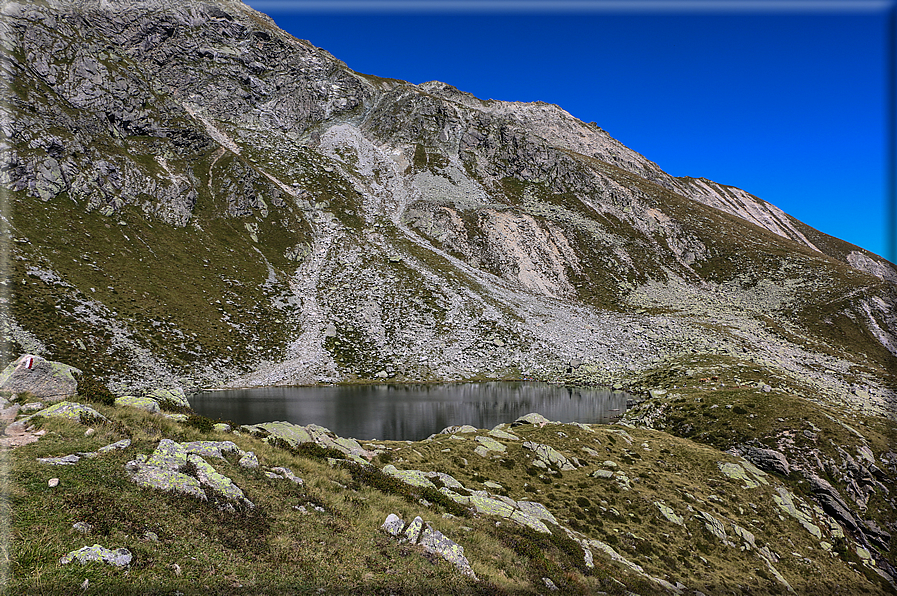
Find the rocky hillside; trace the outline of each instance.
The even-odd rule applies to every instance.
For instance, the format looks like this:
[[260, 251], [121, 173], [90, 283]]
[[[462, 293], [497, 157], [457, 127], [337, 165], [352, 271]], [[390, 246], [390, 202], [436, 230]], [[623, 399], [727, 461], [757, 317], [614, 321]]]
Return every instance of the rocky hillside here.
[[13, 355], [24, 352], [48, 355], [105, 378], [115, 390], [135, 392], [160, 382], [173, 386], [286, 384], [379, 379], [454, 380], [527, 376], [552, 380], [567, 371], [580, 380], [629, 383], [634, 373], [684, 354], [729, 354], [781, 368], [829, 398], [880, 413], [892, 410], [897, 345], [897, 269], [889, 262], [803, 225], [756, 196], [702, 179], [674, 178], [594, 125], [580, 122], [555, 105], [482, 101], [444, 83], [413, 84], [354, 72], [330, 54], [279, 30], [270, 19], [237, 1], [211, 2], [52, 2], [4, 4], [2, 74], [9, 100], [2, 105], [3, 164], [0, 180], [8, 196], [4, 225], [5, 333]]

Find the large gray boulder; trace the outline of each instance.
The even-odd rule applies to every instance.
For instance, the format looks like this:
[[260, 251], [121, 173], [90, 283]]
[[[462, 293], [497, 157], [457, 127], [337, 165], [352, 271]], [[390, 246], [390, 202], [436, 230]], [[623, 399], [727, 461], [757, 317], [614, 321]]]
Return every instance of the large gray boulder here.
[[57, 362], [49, 361], [37, 355], [25, 354], [6, 367], [0, 375], [0, 389], [14, 393], [29, 393], [39, 399], [51, 401], [58, 401], [74, 396], [77, 392], [77, 380], [75, 375], [81, 373], [80, 369]]

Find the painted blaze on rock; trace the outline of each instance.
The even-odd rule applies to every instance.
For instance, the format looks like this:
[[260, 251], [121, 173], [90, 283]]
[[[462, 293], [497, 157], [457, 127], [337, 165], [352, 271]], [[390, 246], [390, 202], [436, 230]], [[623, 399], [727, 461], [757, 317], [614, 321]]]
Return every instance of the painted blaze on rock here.
[[38, 399], [53, 400], [59, 400], [74, 396], [77, 392], [77, 380], [74, 376], [81, 373], [80, 369], [57, 362], [49, 361], [39, 356], [31, 354], [25, 354], [5, 368], [0, 375], [0, 389], [16, 393], [29, 392]]

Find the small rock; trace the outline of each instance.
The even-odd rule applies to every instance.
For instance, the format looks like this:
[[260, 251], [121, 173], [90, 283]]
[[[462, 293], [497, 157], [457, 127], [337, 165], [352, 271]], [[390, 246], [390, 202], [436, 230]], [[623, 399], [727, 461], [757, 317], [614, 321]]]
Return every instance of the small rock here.
[[257, 458], [255, 454], [251, 451], [245, 453], [241, 458], [238, 463], [242, 467], [250, 469], [254, 469], [259, 467], [259, 463]]
[[132, 555], [127, 549], [121, 548], [114, 551], [105, 548], [95, 543], [93, 546], [86, 546], [76, 551], [72, 551], [60, 559], [60, 564], [67, 564], [76, 560], [84, 564], [91, 562], [103, 562], [112, 565], [121, 567], [128, 566], [132, 559]]
[[96, 430], [93, 428], [89, 428], [85, 431], [84, 435], [85, 437], [89, 437], [95, 434]]
[[558, 591], [559, 589], [551, 579], [546, 577], [543, 577], [542, 579], [548, 589], [552, 591]]
[[159, 538], [157, 534], [151, 531], [147, 531], [144, 535], [144, 539], [145, 539], [152, 542], [158, 542]]
[[88, 534], [93, 530], [93, 526], [85, 522], [77, 522], [72, 525], [73, 529], [83, 534]]
[[59, 485], [59, 479], [57, 478], [51, 478], [48, 482], [48, 486], [51, 487], [55, 487]]

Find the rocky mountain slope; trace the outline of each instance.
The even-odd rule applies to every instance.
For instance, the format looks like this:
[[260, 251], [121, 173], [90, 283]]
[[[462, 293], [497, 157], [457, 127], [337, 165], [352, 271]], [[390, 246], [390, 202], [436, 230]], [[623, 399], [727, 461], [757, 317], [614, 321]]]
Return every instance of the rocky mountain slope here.
[[[591, 380], [623, 380], [665, 358], [692, 353], [736, 354], [773, 365], [812, 383], [829, 397], [884, 413], [892, 403], [897, 346], [896, 269], [887, 261], [810, 228], [742, 190], [699, 179], [673, 178], [593, 124], [584, 124], [554, 105], [483, 101], [443, 83], [414, 84], [355, 73], [328, 53], [279, 30], [270, 19], [238, 2], [153, 2], [5, 3], [2, 70], [8, 99], [3, 105], [3, 184], [8, 196], [4, 231], [7, 322], [4, 332], [16, 351], [46, 354], [108, 379], [114, 387], [134, 391], [163, 379], [171, 386], [278, 384], [366, 379], [449, 380], [523, 375], [549, 379], [569, 368]], [[868, 393], [868, 399], [856, 400], [852, 388]]]
[[[546, 426], [510, 439], [495, 433], [455, 430], [419, 443], [370, 445], [379, 472], [406, 480], [448, 473], [469, 494], [514, 501], [538, 501], [573, 542], [529, 542], [497, 535], [473, 540], [471, 568], [508, 592], [549, 589], [540, 577], [508, 579], [523, 549], [541, 571], [576, 567], [560, 586], [622, 591], [611, 580], [589, 583], [583, 549], [643, 593], [738, 585], [742, 593], [820, 590], [809, 577], [828, 577], [825, 587], [892, 592], [896, 575], [890, 537], [897, 528], [895, 425], [897, 390], [897, 268], [882, 258], [819, 232], [740, 189], [705, 180], [670, 177], [649, 160], [554, 105], [484, 101], [439, 81], [417, 85], [355, 72], [326, 52], [279, 30], [269, 18], [236, 1], [47, 1], [3, 4], [0, 32], [2, 78], [0, 287], [5, 361], [43, 356], [81, 370], [77, 400], [95, 399], [98, 379], [126, 402], [104, 403], [103, 440], [131, 440], [146, 458], [163, 438], [184, 442], [198, 434], [159, 414], [185, 408], [183, 390], [211, 386], [524, 378], [623, 387], [646, 398], [616, 427]], [[102, 447], [75, 427], [45, 423], [57, 436], [20, 449], [15, 458], [16, 495], [27, 509], [45, 507], [38, 457], [61, 457]], [[266, 458], [321, 474], [321, 500], [345, 511], [363, 506], [343, 489], [351, 473], [278, 455], [272, 447]], [[251, 534], [261, 511], [287, 526], [296, 521], [276, 508], [283, 496], [252, 474], [234, 477], [264, 499], [259, 510], [222, 526]], [[124, 462], [77, 464], [93, 471], [63, 499], [70, 508], [92, 482], [122, 495]], [[274, 429], [244, 429], [240, 449], [262, 449], [250, 432], [282, 446]], [[401, 513], [405, 522], [427, 513], [431, 497], [418, 494]], [[357, 539], [367, 531], [330, 518], [323, 526], [302, 522], [311, 534], [339, 526]], [[7, 387], [13, 407], [36, 408], [34, 394]], [[15, 548], [44, 539], [18, 519]], [[483, 568], [493, 539], [516, 553]], [[306, 441], [331, 450], [339, 438], [306, 432]], [[66, 553], [35, 553], [28, 574]], [[177, 516], [219, 516], [169, 501]], [[257, 538], [288, 559], [278, 533]], [[697, 559], [684, 553], [697, 535], [704, 549]], [[651, 544], [675, 544], [677, 560]], [[148, 419], [127, 409], [136, 405], [156, 412]], [[477, 506], [461, 498], [443, 512]], [[126, 493], [138, 511], [147, 495]], [[533, 543], [555, 554], [539, 560]], [[160, 560], [180, 560], [172, 545]], [[60, 549], [74, 538], [53, 535]]]

